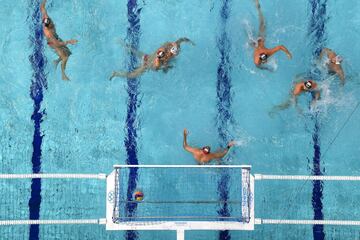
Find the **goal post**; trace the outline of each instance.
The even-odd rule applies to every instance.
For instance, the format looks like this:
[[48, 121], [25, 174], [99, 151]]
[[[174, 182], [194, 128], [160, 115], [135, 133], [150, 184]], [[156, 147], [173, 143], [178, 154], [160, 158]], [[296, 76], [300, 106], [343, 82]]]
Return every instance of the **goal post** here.
[[[250, 173], [251, 166], [247, 165], [115, 165], [112, 173], [107, 176], [106, 213], [106, 230], [113, 230], [231, 230], [253, 230], [255, 222], [254, 211], [254, 178]], [[144, 200], [136, 201], [133, 195], [138, 188], [144, 195]], [[223, 215], [219, 213], [220, 208], [228, 208], [228, 213]]]

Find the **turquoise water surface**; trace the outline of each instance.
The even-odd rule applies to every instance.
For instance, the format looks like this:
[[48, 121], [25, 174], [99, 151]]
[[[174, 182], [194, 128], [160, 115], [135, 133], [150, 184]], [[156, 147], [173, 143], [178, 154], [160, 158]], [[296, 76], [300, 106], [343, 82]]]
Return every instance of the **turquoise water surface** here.
[[[266, 24], [266, 44], [269, 48], [283, 43], [293, 53], [293, 59], [289, 61], [284, 53], [277, 53], [270, 63], [276, 70], [272, 72], [262, 71], [254, 66], [249, 38], [257, 38], [258, 18], [253, 0], [198, 0], [194, 1], [156, 0], [68, 0], [60, 1], [48, 0], [47, 9], [55, 24], [59, 35], [65, 40], [74, 38], [79, 40], [78, 44], [69, 46], [72, 52], [67, 67], [69, 82], [61, 81], [60, 68], [54, 69], [52, 62], [57, 57], [47, 45], [43, 35], [39, 9], [40, 0], [4, 1], [0, 10], [1, 29], [0, 34], [0, 87], [0, 147], [1, 173], [111, 173], [113, 164], [196, 164], [191, 155], [182, 149], [183, 128], [189, 129], [188, 143], [195, 146], [211, 145], [214, 150], [224, 146], [233, 139], [238, 143], [223, 160], [223, 164], [252, 164], [252, 173], [302, 175], [359, 175], [360, 164], [359, 159], [360, 148], [358, 143], [360, 114], [358, 107], [360, 89], [357, 65], [360, 55], [355, 51], [359, 48], [360, 2], [353, 0], [260, 1]], [[0, 220], [35, 219], [96, 219], [105, 217], [105, 183], [97, 180], [45, 180], [1, 180]], [[259, 181], [255, 187], [255, 214], [257, 218], [278, 219], [322, 219], [359, 220], [360, 210], [357, 203], [360, 192], [358, 182], [295, 182]], [[185, 200], [213, 199], [221, 201], [233, 200], [237, 175], [231, 171], [221, 171], [202, 174], [187, 174], [183, 171], [167, 173], [163, 171], [151, 174], [154, 180], [139, 172], [127, 173], [127, 194], [137, 188], [150, 189], [146, 195], [156, 200], [180, 199]], [[104, 225], [43, 225], [39, 226], [0, 226], [0, 239], [124, 239], [128, 240], [175, 239], [175, 232], [158, 231], [120, 232], [106, 232]], [[219, 239], [360, 239], [357, 227], [286, 225], [256, 225], [252, 232], [226, 231], [202, 231], [186, 232], [186, 239], [200, 240]], [[113, 70], [126, 70], [139, 63], [119, 43], [124, 41], [147, 53], [153, 53], [163, 42], [176, 40], [181, 37], [187, 37], [196, 43], [195, 47], [184, 43], [173, 67], [168, 73], [147, 72], [138, 79], [130, 80], [118, 78], [108, 81]], [[312, 97], [305, 94], [298, 100], [304, 114], [300, 114], [293, 108], [289, 108], [272, 117], [268, 114], [272, 107], [287, 100], [295, 76], [302, 73], [319, 82], [323, 96], [314, 109], [308, 107]], [[317, 60], [317, 56], [322, 47], [329, 47], [344, 57], [343, 65], [347, 83], [341, 88], [338, 78], [327, 74]], [[208, 213], [217, 216], [238, 216], [239, 209], [221, 204], [212, 204]], [[165, 210], [181, 216], [181, 208], [163, 206]], [[201, 212], [203, 206], [193, 205], [185, 211]], [[146, 208], [139, 208], [140, 213], [146, 212]]]

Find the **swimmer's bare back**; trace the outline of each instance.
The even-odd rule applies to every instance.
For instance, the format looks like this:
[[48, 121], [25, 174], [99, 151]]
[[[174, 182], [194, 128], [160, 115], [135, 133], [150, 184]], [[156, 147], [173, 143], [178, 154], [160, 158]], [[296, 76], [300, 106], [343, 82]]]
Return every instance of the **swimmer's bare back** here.
[[142, 65], [138, 67], [134, 70], [130, 72], [120, 72], [114, 71], [108, 80], [111, 80], [116, 77], [122, 77], [130, 79], [133, 79], [138, 77], [148, 70], [156, 71], [161, 70], [166, 73], [169, 69], [173, 67], [169, 63], [171, 59], [178, 55], [180, 49], [180, 45], [184, 42], [188, 42], [194, 45], [194, 44], [190, 39], [183, 37], [174, 42], [167, 42], [165, 43], [153, 53], [149, 55], [143, 53], [127, 45], [127, 49], [136, 56], [142, 58]]
[[306, 92], [312, 93], [311, 94], [313, 99], [311, 105], [313, 105], [316, 101], [320, 99], [320, 91], [318, 85], [315, 81], [311, 80], [304, 80], [304, 79], [300, 81], [295, 83], [293, 89], [291, 90], [290, 97], [287, 101], [279, 105], [274, 106], [272, 110], [268, 113], [271, 117], [275, 115], [279, 111], [284, 110], [288, 108], [292, 105], [296, 105], [295, 106], [299, 113], [302, 113], [302, 110], [298, 107], [297, 102], [297, 97]]
[[[260, 40], [259, 39], [258, 45], [259, 46], [255, 48], [254, 53], [254, 64], [258, 67], [259, 67], [263, 64], [265, 64], [267, 63], [267, 59], [271, 57], [274, 54], [279, 51], [281, 51], [285, 52], [288, 58], [291, 59], [292, 57], [291, 53], [290, 53], [286, 47], [282, 45], [269, 49], [264, 46], [264, 43], [259, 43], [264, 41]], [[261, 57], [265, 55], [267, 56], [265, 57]]]
[[[334, 73], [338, 75], [339, 79], [341, 80], [341, 84], [344, 85], [345, 81], [345, 75], [341, 65], [342, 60], [343, 59], [332, 50], [328, 48], [324, 48], [321, 52], [319, 58], [322, 59], [324, 55], [325, 54], [326, 54], [328, 59], [327, 66], [330, 73]], [[338, 60], [339, 57], [341, 60]]]
[[235, 145], [235, 141], [230, 141], [225, 149], [212, 153], [208, 152], [204, 152], [204, 148], [200, 148], [192, 147], [187, 143], [187, 139], [188, 133], [187, 129], [184, 129], [183, 134], [183, 148], [187, 151], [191, 153], [196, 161], [200, 164], [204, 164], [208, 163], [213, 160], [216, 159], [218, 160], [224, 157], [228, 152], [231, 147]]
[[55, 50], [55, 51], [59, 57], [58, 59], [54, 61], [55, 66], [57, 66], [59, 62], [61, 62], [62, 78], [64, 80], [69, 80], [65, 72], [65, 70], [68, 59], [71, 54], [71, 52], [67, 46], [69, 44], [75, 44], [79, 41], [73, 39], [66, 41], [62, 41], [58, 36], [56, 32], [55, 25], [51, 18], [49, 17], [45, 7], [46, 4], [46, 0], [43, 0], [43, 1], [40, 6], [40, 10], [42, 14], [43, 30], [44, 36], [46, 37], [48, 45]]
[[160, 50], [160, 49], [164, 51], [164, 55], [163, 57], [159, 59], [159, 66], [156, 66], [156, 70], [160, 70], [161, 69], [165, 73], [170, 69], [173, 67], [170, 63], [175, 57], [179, 55], [181, 48], [181, 44], [184, 43], [189, 43], [193, 46], [195, 46], [195, 43], [188, 38], [184, 37], [183, 37], [173, 42], [166, 42], [162, 44], [158, 51]]

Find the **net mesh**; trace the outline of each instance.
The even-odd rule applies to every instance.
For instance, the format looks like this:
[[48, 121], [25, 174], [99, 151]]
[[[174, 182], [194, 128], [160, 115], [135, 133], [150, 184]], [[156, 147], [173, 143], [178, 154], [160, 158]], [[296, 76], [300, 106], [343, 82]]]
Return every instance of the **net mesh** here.
[[[141, 168], [134, 169], [128, 168], [117, 168], [115, 179], [115, 202], [113, 216], [113, 222], [134, 222], [146, 222], [173, 221], [234, 221], [249, 222], [250, 218], [250, 177], [249, 170], [244, 171], [240, 168]], [[144, 195], [143, 201], [136, 201], [134, 197], [134, 191], [141, 191]], [[224, 209], [226, 209], [226, 214], [224, 214]]]

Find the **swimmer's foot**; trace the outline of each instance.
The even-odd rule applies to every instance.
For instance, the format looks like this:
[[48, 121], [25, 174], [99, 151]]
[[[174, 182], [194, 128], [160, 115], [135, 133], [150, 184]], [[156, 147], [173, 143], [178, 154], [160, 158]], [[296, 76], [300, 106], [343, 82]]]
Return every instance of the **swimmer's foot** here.
[[109, 79], [110, 82], [115, 76], [115, 72], [113, 72]]
[[62, 80], [67, 81], [71, 80], [65, 75], [63, 75], [62, 78]]
[[55, 69], [56, 70], [59, 63], [60, 63], [61, 59], [60, 58], [58, 59], [53, 61], [53, 62]]
[[274, 118], [276, 116], [277, 112], [278, 111], [272, 110], [268, 112], [268, 114], [270, 118]]
[[109, 80], [111, 81], [113, 78], [121, 76], [122, 75], [118, 72], [114, 71], [110, 77]]
[[228, 143], [227, 147], [228, 145], [228, 148], [232, 147], [236, 145], [236, 141], [232, 140]]

